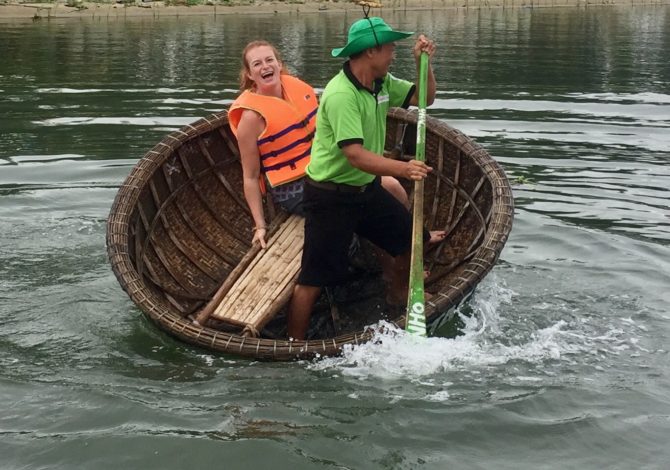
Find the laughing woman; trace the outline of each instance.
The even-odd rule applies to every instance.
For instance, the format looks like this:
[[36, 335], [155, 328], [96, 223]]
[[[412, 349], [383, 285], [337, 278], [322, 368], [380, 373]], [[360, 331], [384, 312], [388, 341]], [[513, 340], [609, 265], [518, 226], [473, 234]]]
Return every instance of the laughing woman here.
[[244, 48], [242, 55], [242, 68], [240, 74], [241, 95], [234, 101], [229, 110], [230, 125], [238, 140], [243, 170], [243, 180], [244, 194], [255, 224], [253, 242], [258, 242], [265, 248], [266, 226], [262, 200], [267, 186], [274, 201], [290, 213], [302, 214], [302, 197], [305, 169], [309, 160], [311, 145], [314, 134], [318, 103], [314, 89], [306, 83], [288, 74], [276, 48], [266, 41], [253, 41]]

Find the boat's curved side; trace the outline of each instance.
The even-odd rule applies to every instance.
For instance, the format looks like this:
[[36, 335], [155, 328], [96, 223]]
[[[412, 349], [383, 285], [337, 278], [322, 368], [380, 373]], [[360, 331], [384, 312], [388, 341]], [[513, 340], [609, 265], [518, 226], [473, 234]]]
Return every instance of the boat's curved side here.
[[[114, 272], [122, 287], [143, 312], [161, 328], [184, 341], [213, 350], [257, 358], [280, 360], [338, 353], [345, 344], [357, 344], [369, 340], [369, 333], [363, 330], [323, 340], [293, 341], [256, 338], [194, 325], [188, 317], [205, 303], [249, 249], [251, 219], [242, 196], [241, 170], [238, 151], [224, 111], [207, 117], [168, 135], [140, 160], [120, 188], [112, 207], [107, 226], [108, 255]], [[436, 169], [425, 183], [425, 218], [427, 226], [448, 230], [448, 240], [429, 253], [426, 260], [432, 272], [426, 287], [436, 295], [427, 303], [427, 315], [431, 318], [456, 306], [493, 267], [511, 230], [513, 203], [510, 187], [503, 171], [487, 152], [466, 136], [442, 122], [428, 118], [426, 152], [428, 163]], [[417, 114], [394, 108], [389, 115], [387, 149], [397, 149], [402, 136], [415, 128]], [[404, 320], [401, 316], [394, 321], [402, 325]]]
[[[461, 132], [441, 121], [428, 117], [426, 143], [426, 162], [435, 169], [426, 181], [424, 191], [424, 220], [427, 227], [446, 230], [448, 234], [444, 243], [425, 258], [432, 275], [426, 281], [427, 290], [436, 293], [426, 305], [426, 313], [429, 318], [439, 312], [448, 311], [461, 302], [494, 266], [506, 242], [512, 227], [514, 207], [512, 192], [507, 178], [503, 170], [487, 151]], [[416, 114], [403, 109], [395, 108], [389, 114], [390, 121], [387, 136], [387, 146], [392, 147], [405, 122], [416, 126]]]

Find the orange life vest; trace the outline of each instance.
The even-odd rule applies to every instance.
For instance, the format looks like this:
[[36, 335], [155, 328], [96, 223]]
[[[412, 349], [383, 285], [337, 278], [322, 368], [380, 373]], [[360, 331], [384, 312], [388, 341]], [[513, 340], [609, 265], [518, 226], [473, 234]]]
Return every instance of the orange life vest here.
[[314, 89], [303, 81], [289, 75], [281, 74], [281, 81], [286, 99], [261, 95], [247, 89], [231, 104], [228, 115], [231, 128], [237, 136], [237, 127], [244, 109], [249, 109], [258, 113], [264, 118], [266, 126], [257, 141], [261, 162], [261, 168], [272, 188], [295, 180], [304, 176], [306, 167], [309, 161], [311, 146], [314, 134], [318, 104]]

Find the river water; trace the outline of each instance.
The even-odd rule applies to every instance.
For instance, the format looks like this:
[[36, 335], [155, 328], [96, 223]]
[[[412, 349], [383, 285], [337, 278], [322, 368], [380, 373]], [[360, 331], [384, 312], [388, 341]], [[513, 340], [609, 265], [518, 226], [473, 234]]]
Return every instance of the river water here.
[[[279, 45], [291, 69], [321, 89], [341, 64], [329, 56], [329, 48], [343, 45], [347, 26], [357, 15], [327, 12], [309, 15], [100, 20], [0, 21], [0, 459], [0, 468], [146, 469], [229, 468], [443, 469], [448, 468], [666, 468], [670, 457], [670, 369], [668, 338], [670, 331], [670, 6], [632, 8], [461, 10], [384, 13], [396, 28], [426, 32], [440, 44], [435, 63], [439, 97], [428, 112], [471, 135], [499, 160], [513, 184], [516, 206], [514, 229], [496, 268], [480, 285], [461, 337], [416, 340], [394, 330], [380, 335], [381, 342], [346, 351], [343, 357], [293, 363], [263, 363], [215, 354], [177, 342], [146, 321], [118, 285], [105, 257], [105, 223], [115, 192], [138, 158], [171, 130], [228, 105], [236, 94], [239, 51], [248, 40], [263, 36]], [[414, 76], [408, 45], [400, 43], [393, 71], [399, 76]]]

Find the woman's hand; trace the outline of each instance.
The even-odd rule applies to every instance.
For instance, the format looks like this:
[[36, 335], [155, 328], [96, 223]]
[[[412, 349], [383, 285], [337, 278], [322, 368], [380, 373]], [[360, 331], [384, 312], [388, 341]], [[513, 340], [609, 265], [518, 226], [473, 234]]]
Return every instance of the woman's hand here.
[[267, 243], [265, 239], [267, 233], [267, 229], [264, 227], [256, 227], [258, 228], [254, 228], [254, 235], [252, 239], [252, 244], [256, 243], [256, 242], [260, 243], [262, 249], [266, 249]]

